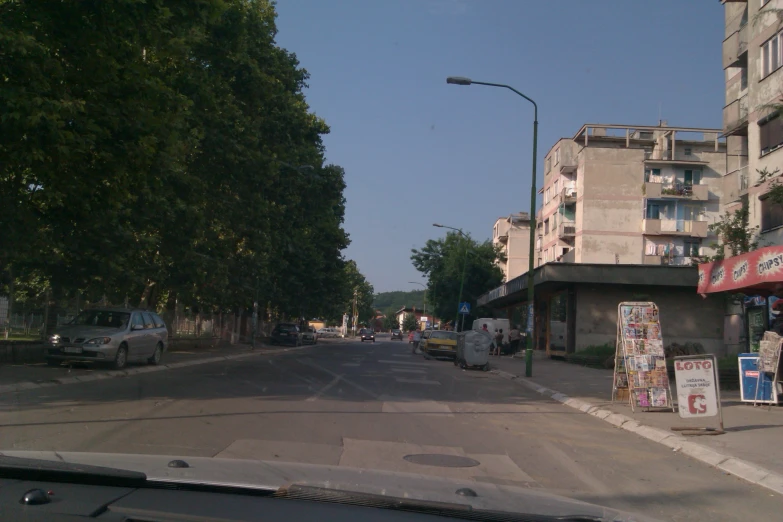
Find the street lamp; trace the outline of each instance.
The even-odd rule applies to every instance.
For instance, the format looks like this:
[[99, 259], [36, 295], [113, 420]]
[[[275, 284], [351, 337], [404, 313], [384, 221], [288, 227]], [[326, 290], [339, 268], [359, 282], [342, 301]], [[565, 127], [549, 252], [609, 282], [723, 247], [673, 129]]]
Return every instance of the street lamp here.
[[414, 284], [422, 286], [424, 289], [424, 310], [423, 312], [426, 317], [426, 297], [427, 289], [426, 285], [423, 284], [419, 282], [407, 282], [410, 284]]
[[[465, 251], [465, 257], [463, 263], [463, 269], [460, 283], [460, 287], [458, 300], [457, 313], [455, 317], [454, 330], [457, 331], [457, 325], [459, 320], [460, 310], [460, 306], [461, 302], [467, 263], [468, 251], [466, 244]], [[445, 228], [458, 232], [464, 240], [467, 237], [461, 229], [460, 229], [436, 223], [432, 223], [434, 227]]]
[[[530, 203], [530, 230], [529, 253], [529, 266], [527, 274], [528, 298], [528, 322], [534, 326], [534, 278], [535, 235], [536, 225], [535, 209], [536, 205], [536, 173], [537, 149], [538, 108], [536, 102], [530, 98], [509, 85], [475, 81], [465, 77], [453, 77], [446, 78], [447, 84], [468, 86], [474, 84], [508, 89], [530, 102], [534, 108], [533, 139], [532, 169]], [[526, 352], [526, 377], [532, 377], [533, 333], [532, 331], [527, 335]]]

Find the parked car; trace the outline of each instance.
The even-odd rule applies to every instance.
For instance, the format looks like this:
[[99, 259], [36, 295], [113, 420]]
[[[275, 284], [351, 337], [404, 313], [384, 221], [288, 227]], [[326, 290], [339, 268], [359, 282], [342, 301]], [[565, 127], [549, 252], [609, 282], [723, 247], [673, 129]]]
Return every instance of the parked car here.
[[168, 332], [165, 322], [156, 313], [140, 309], [112, 308], [95, 308], [82, 311], [69, 323], [59, 326], [47, 340], [46, 357], [47, 365], [58, 366], [64, 361], [95, 362], [111, 363], [115, 369], [124, 368], [129, 361], [145, 361], [150, 364], [159, 364], [162, 356], [168, 345]]
[[319, 338], [332, 338], [341, 336], [339, 330], [333, 327], [326, 327], [320, 329], [316, 332]]
[[318, 335], [315, 329], [311, 327], [305, 327], [302, 332], [302, 340], [303, 344], [311, 344], [315, 345], [317, 343]]
[[402, 331], [398, 329], [393, 329], [391, 332], [391, 340], [399, 339], [401, 342], [403, 338], [402, 335]]
[[360, 330], [361, 341], [363, 342], [366, 340], [370, 340], [375, 343], [375, 334], [373, 330], [364, 328]]
[[430, 355], [441, 356], [455, 357], [456, 353], [457, 343], [459, 336], [458, 332], [435, 330], [433, 331], [428, 331], [426, 336], [421, 340], [421, 347], [422, 351]]
[[275, 327], [271, 335], [271, 344], [276, 345], [280, 345], [289, 344], [295, 346], [300, 346], [302, 343], [302, 333], [297, 325], [292, 323], [278, 323]]

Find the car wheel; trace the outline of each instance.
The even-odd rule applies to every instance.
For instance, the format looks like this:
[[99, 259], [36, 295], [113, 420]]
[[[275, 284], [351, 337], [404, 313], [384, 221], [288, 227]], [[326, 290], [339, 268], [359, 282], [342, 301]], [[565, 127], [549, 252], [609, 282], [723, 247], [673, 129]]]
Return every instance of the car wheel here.
[[52, 359], [46, 359], [46, 362], [47, 366], [54, 367], [58, 367], [61, 365], [61, 361], [60, 360]]
[[128, 355], [128, 350], [127, 345], [123, 344], [117, 350], [113, 364], [113, 368], [118, 370], [123, 368], [127, 365]]
[[152, 356], [147, 360], [148, 364], [153, 365], [159, 365], [162, 356], [163, 348], [163, 344], [159, 342], [156, 346], [155, 351]]

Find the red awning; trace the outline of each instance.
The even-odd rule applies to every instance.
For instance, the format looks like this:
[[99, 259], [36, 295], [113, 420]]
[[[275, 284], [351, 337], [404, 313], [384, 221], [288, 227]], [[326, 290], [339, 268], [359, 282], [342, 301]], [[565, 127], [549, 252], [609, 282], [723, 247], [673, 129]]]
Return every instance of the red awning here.
[[729, 291], [767, 295], [783, 292], [783, 246], [773, 246], [759, 249], [755, 251], [719, 261], [699, 264], [699, 276], [697, 292], [701, 294]]

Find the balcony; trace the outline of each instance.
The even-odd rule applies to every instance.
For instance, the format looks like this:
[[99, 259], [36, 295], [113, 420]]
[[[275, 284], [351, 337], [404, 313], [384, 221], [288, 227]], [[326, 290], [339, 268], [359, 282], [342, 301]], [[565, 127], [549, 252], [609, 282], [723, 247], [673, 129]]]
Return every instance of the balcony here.
[[562, 189], [559, 194], [560, 199], [563, 204], [570, 205], [575, 204], [577, 197], [576, 186], [574, 182], [571, 182]]
[[748, 175], [748, 167], [746, 166], [728, 173], [723, 179], [724, 186], [723, 188], [724, 198], [725, 202], [729, 203], [738, 202], [742, 196], [747, 194], [749, 184]]
[[506, 244], [508, 241], [508, 232], [499, 233], [497, 237], [497, 241], [500, 243]]
[[723, 127], [724, 135], [747, 135], [748, 117], [748, 98], [746, 94], [724, 107], [723, 112]]
[[693, 262], [691, 257], [681, 256], [657, 255], [645, 255], [644, 258], [643, 264], [652, 265], [684, 266], [692, 266]]
[[643, 219], [642, 224], [642, 230], [644, 234], [652, 235], [673, 236], [682, 236], [703, 238], [707, 237], [708, 229], [708, 222], [704, 221], [681, 220], [667, 219]]
[[747, 57], [743, 57], [747, 51], [748, 33], [748, 25], [745, 19], [745, 23], [741, 23], [732, 34], [731, 34], [724, 40], [722, 52], [723, 60], [723, 70], [729, 67], [738, 66]]
[[666, 183], [646, 182], [644, 186], [645, 192], [645, 197], [649, 199], [688, 199], [696, 201], [707, 201], [709, 197], [708, 185], [688, 185], [681, 183]]
[[562, 239], [575, 237], [576, 233], [576, 226], [574, 222], [565, 222], [559, 224], [557, 231], [558, 238]]

